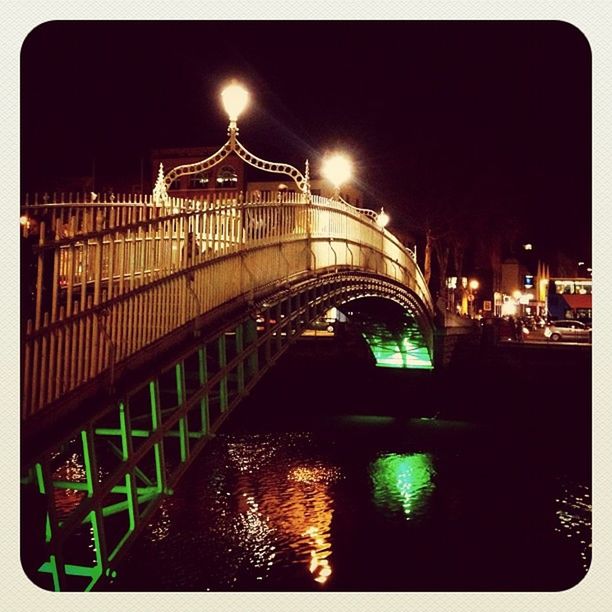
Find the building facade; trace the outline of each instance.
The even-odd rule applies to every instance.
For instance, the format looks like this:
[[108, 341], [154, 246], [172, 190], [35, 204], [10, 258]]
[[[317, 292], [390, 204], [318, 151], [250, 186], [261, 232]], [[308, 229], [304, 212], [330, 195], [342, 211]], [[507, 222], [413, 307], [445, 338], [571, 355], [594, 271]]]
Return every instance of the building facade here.
[[538, 260], [535, 269], [520, 262], [514, 258], [506, 259], [501, 265], [500, 283], [493, 296], [494, 312], [495, 316], [547, 316], [548, 311], [547, 296], [550, 273], [548, 264]]

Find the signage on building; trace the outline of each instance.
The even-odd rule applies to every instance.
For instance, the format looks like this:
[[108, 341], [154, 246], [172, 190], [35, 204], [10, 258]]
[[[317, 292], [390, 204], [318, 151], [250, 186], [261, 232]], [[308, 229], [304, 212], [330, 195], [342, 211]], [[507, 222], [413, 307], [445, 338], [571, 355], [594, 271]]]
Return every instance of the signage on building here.
[[491, 311], [492, 309], [492, 304], [491, 300], [484, 300], [483, 303], [483, 310], [486, 311]]

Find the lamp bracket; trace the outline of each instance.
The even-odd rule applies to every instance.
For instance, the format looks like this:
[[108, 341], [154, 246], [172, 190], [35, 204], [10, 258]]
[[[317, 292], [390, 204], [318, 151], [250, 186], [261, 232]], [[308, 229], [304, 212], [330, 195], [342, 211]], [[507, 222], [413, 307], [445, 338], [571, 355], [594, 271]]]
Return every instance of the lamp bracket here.
[[206, 171], [215, 166], [228, 156], [233, 150], [231, 137], [220, 149], [207, 158], [198, 162], [178, 166], [170, 170], [164, 177], [164, 185], [167, 192], [172, 182], [181, 176], [196, 174]]
[[207, 158], [196, 163], [180, 165], [170, 170], [163, 178], [163, 184], [167, 193], [172, 182], [181, 176], [195, 174], [206, 171], [215, 166], [233, 152], [246, 163], [258, 169], [273, 173], [281, 173], [289, 175], [294, 181], [301, 192], [306, 193], [310, 191], [309, 179], [302, 174], [299, 170], [289, 164], [273, 162], [261, 159], [247, 150], [236, 138], [237, 129], [230, 124], [230, 136], [227, 142], [217, 151]]

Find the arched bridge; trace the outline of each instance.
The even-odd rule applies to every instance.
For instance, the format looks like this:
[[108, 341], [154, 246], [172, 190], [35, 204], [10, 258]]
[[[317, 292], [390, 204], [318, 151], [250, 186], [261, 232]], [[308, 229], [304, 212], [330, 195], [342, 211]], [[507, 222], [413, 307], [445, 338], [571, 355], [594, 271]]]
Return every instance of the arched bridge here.
[[301, 191], [267, 199], [251, 194], [225, 194], [197, 200], [137, 196], [96, 201], [62, 198], [26, 204], [23, 210], [25, 292], [33, 298], [22, 345], [22, 454], [25, 528], [34, 544], [23, 548], [23, 566], [37, 583], [56, 590], [92, 588], [101, 577], [112, 575], [117, 560], [225, 417], [307, 325], [333, 306], [364, 296], [377, 296], [398, 302], [415, 317], [431, 355], [433, 348], [433, 308], [430, 294], [412, 253], [376, 221], [375, 213]]

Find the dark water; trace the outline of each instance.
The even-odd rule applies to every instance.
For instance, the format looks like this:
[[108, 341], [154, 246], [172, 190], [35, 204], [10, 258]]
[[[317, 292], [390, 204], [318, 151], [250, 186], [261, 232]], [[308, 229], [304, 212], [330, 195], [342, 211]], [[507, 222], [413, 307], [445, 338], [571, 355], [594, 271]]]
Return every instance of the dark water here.
[[105, 588], [124, 591], [335, 590], [343, 591], [560, 590], [573, 586], [584, 576], [590, 559], [590, 356], [583, 352], [501, 352], [473, 359], [445, 372], [386, 370], [374, 368], [358, 347], [343, 347], [333, 338], [303, 341], [265, 378], [204, 451], [118, 569], [118, 577]]

